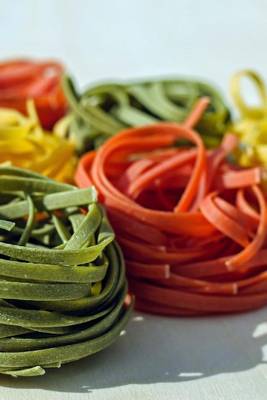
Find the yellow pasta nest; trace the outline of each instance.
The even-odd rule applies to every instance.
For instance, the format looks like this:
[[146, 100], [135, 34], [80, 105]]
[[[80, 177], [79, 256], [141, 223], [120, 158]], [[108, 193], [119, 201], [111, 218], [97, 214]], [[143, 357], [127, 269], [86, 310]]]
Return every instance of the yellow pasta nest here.
[[76, 158], [73, 143], [57, 136], [50, 132], [44, 131], [40, 124], [33, 100], [27, 101], [27, 111], [28, 115], [26, 116], [15, 110], [7, 108], [0, 108], [0, 163], [9, 162], [14, 166], [21, 167], [35, 171], [60, 181], [71, 182], [73, 179], [73, 175], [76, 164]]
[[[240, 114], [240, 119], [232, 125], [231, 129], [237, 134], [240, 139], [240, 147], [237, 156], [239, 164], [246, 167], [256, 165], [261, 165], [267, 167], [267, 92], [265, 84], [261, 77], [256, 72], [248, 70], [244, 70], [237, 73], [232, 77], [231, 84], [231, 92], [233, 100]], [[242, 95], [241, 86], [241, 79], [247, 78], [255, 87], [259, 95], [260, 103], [258, 106], [252, 106], [247, 104]]]

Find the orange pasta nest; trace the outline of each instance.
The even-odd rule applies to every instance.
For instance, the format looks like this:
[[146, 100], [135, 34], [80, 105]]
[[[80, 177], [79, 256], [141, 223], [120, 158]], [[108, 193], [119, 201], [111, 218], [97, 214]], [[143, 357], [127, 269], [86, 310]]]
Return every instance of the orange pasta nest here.
[[37, 61], [26, 59], [16, 59], [0, 63], [0, 107], [13, 108], [23, 113], [27, 112], [27, 99], [34, 99], [40, 121], [43, 127], [47, 129], [52, 127], [56, 121], [64, 115], [67, 108], [67, 104], [61, 86], [61, 77], [64, 71], [63, 67], [60, 63], [53, 61]]
[[[81, 188], [93, 183], [99, 192], [102, 200], [106, 206], [118, 240], [124, 252], [131, 291], [136, 295], [136, 307], [142, 311], [171, 315], [188, 315], [247, 311], [267, 304], [267, 290], [266, 202], [261, 188], [262, 170], [258, 168], [240, 168], [230, 162], [228, 156], [238, 144], [238, 139], [232, 134], [226, 135], [220, 147], [214, 150], [206, 149], [200, 136], [193, 128], [206, 108], [209, 100], [203, 98], [197, 105], [184, 124], [163, 123], [126, 130], [107, 141], [97, 152], [90, 152], [82, 158], [76, 173], [76, 181]], [[195, 146], [181, 145], [181, 140], [190, 142]]]

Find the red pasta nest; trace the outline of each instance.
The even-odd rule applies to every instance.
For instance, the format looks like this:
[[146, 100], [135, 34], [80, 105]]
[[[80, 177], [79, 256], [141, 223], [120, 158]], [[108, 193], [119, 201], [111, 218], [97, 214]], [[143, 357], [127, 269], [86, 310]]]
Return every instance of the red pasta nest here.
[[60, 82], [63, 71], [62, 65], [56, 62], [50, 61], [40, 62], [22, 59], [24, 60], [11, 60], [6, 62], [0, 63], [0, 107], [14, 108], [23, 113], [26, 113], [26, 103], [27, 99], [34, 99], [38, 114], [42, 124], [46, 129], [51, 128], [56, 121], [63, 116], [66, 110], [67, 106], [61, 86]]
[[[108, 140], [98, 151], [89, 153], [82, 158], [76, 173], [76, 181], [81, 188], [94, 183], [100, 194], [100, 199], [107, 207], [109, 216], [125, 256], [130, 289], [136, 296], [136, 306], [139, 310], [166, 315], [196, 315], [246, 311], [260, 307], [267, 303], [267, 288], [266, 205], [264, 195], [260, 186], [261, 172], [260, 168], [242, 169], [228, 162], [227, 157], [237, 145], [236, 137], [230, 134], [226, 135], [220, 147], [212, 151], [206, 149], [200, 136], [193, 128], [207, 105], [207, 99], [202, 99], [184, 125], [164, 123], [126, 130]], [[180, 139], [190, 141], [195, 147], [176, 146]]]

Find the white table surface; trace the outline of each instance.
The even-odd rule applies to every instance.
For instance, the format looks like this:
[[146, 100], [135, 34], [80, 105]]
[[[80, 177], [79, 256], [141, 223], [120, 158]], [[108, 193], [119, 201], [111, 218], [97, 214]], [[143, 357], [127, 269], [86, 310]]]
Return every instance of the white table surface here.
[[[19, 56], [56, 57], [64, 61], [81, 85], [103, 79], [174, 74], [190, 75], [209, 79], [217, 84], [227, 96], [229, 78], [233, 72], [245, 67], [255, 68], [267, 77], [267, 53], [266, 49], [267, 29], [267, 2], [263, 0], [225, 0], [220, 2], [212, 0], [195, 1], [191, 0], [134, 0], [92, 0], [0, 0], [0, 58]], [[0, 400], [86, 400], [126, 399], [181, 400], [266, 400], [267, 393], [267, 308], [252, 313], [232, 316], [205, 318], [163, 318], [135, 313], [126, 333], [112, 347], [92, 357], [50, 372], [41, 378], [15, 379], [0, 376]]]

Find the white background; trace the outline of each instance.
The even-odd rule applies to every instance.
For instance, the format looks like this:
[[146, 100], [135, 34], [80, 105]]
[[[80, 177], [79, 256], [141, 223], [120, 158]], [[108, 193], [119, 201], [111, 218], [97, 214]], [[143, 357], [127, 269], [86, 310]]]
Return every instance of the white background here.
[[[63, 61], [80, 85], [108, 78], [123, 78], [171, 74], [197, 76], [214, 81], [228, 97], [229, 78], [236, 71], [245, 67], [253, 68], [267, 76], [267, 2], [263, 0], [226, 0], [222, 1], [208, 0], [197, 1], [189, 0], [133, 0], [92, 1], [80, 0], [0, 0], [0, 58], [19, 56], [54, 57]], [[253, 313], [229, 317], [193, 319], [169, 319], [136, 314], [123, 337], [112, 347], [98, 355], [49, 373], [43, 377], [23, 380], [0, 377], [0, 400], [114, 399], [193, 400], [265, 400], [267, 395], [267, 350], [265, 346], [267, 342], [267, 309]]]
[[191, 0], [58, 0], [0, 0], [0, 57], [8, 57], [28, 55], [42, 57], [55, 57], [63, 60], [68, 68], [82, 84], [101, 79], [171, 74], [186, 74], [208, 78], [227, 90], [229, 78], [234, 71], [246, 67], [253, 67], [262, 73], [266, 72], [267, 4], [265, 0], [218, 1], [208, 0], [197, 1]]

